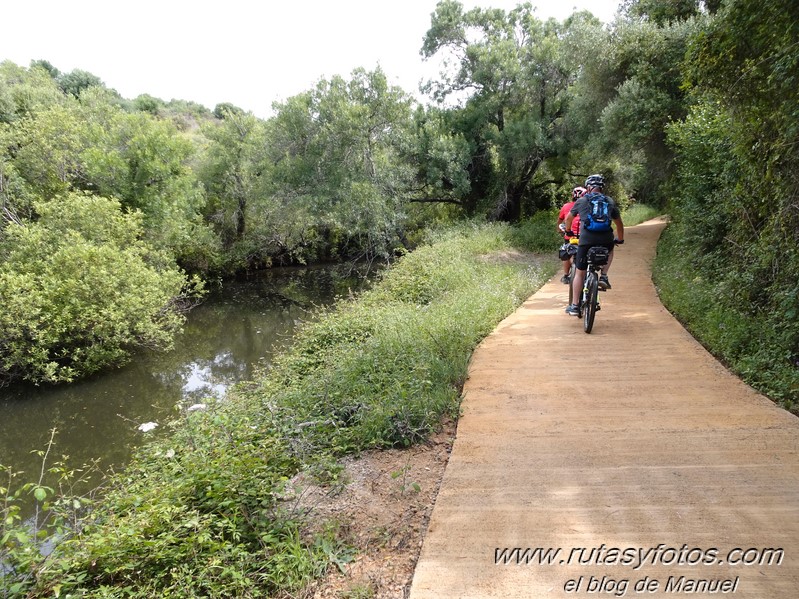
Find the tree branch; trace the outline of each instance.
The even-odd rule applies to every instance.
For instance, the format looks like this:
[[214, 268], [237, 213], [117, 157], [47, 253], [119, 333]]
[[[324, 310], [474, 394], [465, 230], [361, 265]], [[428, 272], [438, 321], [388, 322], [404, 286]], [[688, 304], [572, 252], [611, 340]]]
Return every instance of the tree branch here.
[[547, 185], [554, 184], [560, 184], [563, 182], [562, 179], [549, 179], [551, 180], [547, 180], [532, 184], [532, 187], [537, 189], [538, 188], [543, 187]]
[[452, 198], [416, 198], [408, 200], [412, 203], [447, 203], [451, 204], [462, 205], [463, 201]]

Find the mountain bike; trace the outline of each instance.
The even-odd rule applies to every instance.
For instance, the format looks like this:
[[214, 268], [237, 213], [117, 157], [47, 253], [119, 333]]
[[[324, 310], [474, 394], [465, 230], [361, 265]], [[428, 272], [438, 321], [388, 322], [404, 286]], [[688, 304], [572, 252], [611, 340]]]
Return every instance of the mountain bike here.
[[598, 293], [600, 289], [599, 281], [599, 277], [601, 273], [601, 267], [607, 264], [609, 255], [609, 251], [606, 247], [598, 246], [594, 246], [588, 249], [587, 258], [588, 264], [580, 302], [578, 306], [579, 312], [579, 317], [583, 318], [583, 324], [585, 333], [591, 333], [594, 323], [596, 313], [599, 309]]

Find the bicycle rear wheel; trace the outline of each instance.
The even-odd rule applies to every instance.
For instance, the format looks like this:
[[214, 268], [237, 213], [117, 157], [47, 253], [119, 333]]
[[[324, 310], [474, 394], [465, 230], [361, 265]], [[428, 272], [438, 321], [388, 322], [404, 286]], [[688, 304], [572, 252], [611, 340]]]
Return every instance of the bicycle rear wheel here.
[[593, 272], [589, 272], [587, 276], [589, 277], [586, 286], [587, 291], [583, 317], [584, 319], [584, 330], [586, 334], [591, 333], [594, 323], [598, 300], [598, 278], [597, 274]]

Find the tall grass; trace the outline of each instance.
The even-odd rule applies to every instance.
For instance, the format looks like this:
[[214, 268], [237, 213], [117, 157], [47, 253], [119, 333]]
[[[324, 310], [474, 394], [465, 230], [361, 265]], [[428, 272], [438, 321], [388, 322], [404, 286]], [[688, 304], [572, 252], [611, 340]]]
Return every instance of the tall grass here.
[[298, 333], [293, 350], [283, 355], [239, 397], [253, 405], [255, 411], [277, 405], [289, 408], [293, 419], [304, 422], [304, 439], [313, 438], [313, 448], [333, 448], [336, 452], [360, 450], [369, 447], [405, 446], [425, 439], [446, 413], [455, 413], [471, 350], [507, 315], [552, 273], [517, 263], [498, 263], [484, 257], [513, 247], [509, 242], [515, 232], [505, 225], [464, 226], [435, 234], [430, 244], [420, 247], [386, 271], [377, 285], [356, 299], [340, 301], [335, 308]]
[[633, 226], [659, 216], [662, 212], [651, 206], [642, 204], [633, 204], [623, 211], [622, 216], [625, 226]]
[[466, 224], [431, 234], [429, 241], [388, 268], [371, 289], [354, 298], [345, 298], [301, 328], [291, 348], [249, 382], [241, 384], [208, 411], [177, 415], [171, 436], [142, 449], [125, 473], [112, 479], [102, 505], [86, 516], [46, 563], [39, 564], [29, 596], [138, 597], [169, 596], [192, 597], [222, 596], [265, 597], [295, 591], [319, 574], [347, 548], [338, 547], [334, 534], [309, 535], [303, 516], [291, 501], [291, 478], [302, 471], [335, 478], [338, 457], [367, 448], [405, 446], [422, 441], [439, 426], [443, 415], [456, 415], [471, 352], [483, 338], [556, 270], [555, 254], [542, 268], [520, 260], [503, 261], [495, 257], [534, 247], [552, 248], [552, 222], [541, 220], [521, 227]]

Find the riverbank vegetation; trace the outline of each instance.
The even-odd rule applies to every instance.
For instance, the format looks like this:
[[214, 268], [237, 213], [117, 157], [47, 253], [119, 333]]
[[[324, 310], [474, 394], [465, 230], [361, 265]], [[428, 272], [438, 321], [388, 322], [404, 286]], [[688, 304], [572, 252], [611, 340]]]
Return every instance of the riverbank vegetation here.
[[[672, 217], [656, 258], [656, 280], [665, 303], [707, 346], [756, 387], [796, 412], [799, 401], [798, 113], [794, 90], [799, 76], [799, 27], [793, 3], [732, 0], [670, 3], [628, 0], [616, 21], [606, 27], [587, 12], [542, 23], [524, 3], [512, 11], [463, 8], [456, 0], [442, 0], [434, 12], [421, 49], [428, 58], [448, 54], [450, 67], [426, 86], [432, 102], [422, 107], [376, 68], [318, 81], [311, 90], [274, 105], [274, 117], [264, 120], [226, 104], [213, 108], [143, 96], [127, 101], [86, 72], [61, 73], [45, 60], [27, 67], [0, 63], [0, 302], [10, 310], [0, 317], [0, 380], [66, 381], [120, 362], [144, 345], [166, 345], [181, 321], [181, 311], [203, 288], [197, 281], [275, 265], [360, 259], [393, 262], [373, 289], [319, 317], [272, 366], [210, 409], [177, 416], [172, 433], [142, 450], [125, 473], [110, 479], [103, 504], [75, 521], [55, 552], [39, 560], [7, 500], [2, 540], [2, 576], [33, 596], [264, 596], [295, 591], [327, 565], [347, 558], [334, 530], [310, 536], [293, 502], [290, 481], [299, 471], [335, 483], [338, 456], [372, 447], [402, 446], [424, 440], [445, 414], [455, 414], [468, 356], [476, 343], [556, 266], [492, 261], [496, 252], [545, 251], [554, 256], [553, 211], [590, 172], [602, 172], [621, 207], [645, 213], [650, 205]], [[24, 491], [54, 507], [55, 490], [34, 484]], [[79, 500], [58, 504], [70, 518], [86, 505]]]
[[[402, 447], [426, 439], [446, 414], [455, 418], [469, 358], [475, 345], [555, 271], [555, 261], [502, 258], [523, 251], [549, 249], [552, 224], [550, 218], [528, 221], [523, 236], [507, 224], [465, 225], [428, 234], [428, 241], [384, 272], [372, 288], [355, 298], [342, 298], [335, 307], [302, 328], [290, 350], [281, 355], [271, 367], [206, 410], [178, 414], [170, 434], [144, 447], [124, 473], [110, 480], [101, 503], [80, 520], [79, 528], [49, 557], [33, 564], [28, 558], [36, 540], [4, 550], [3, 559], [18, 568], [15, 584], [38, 596], [79, 593], [83, 596], [268, 596], [298, 588], [335, 561], [348, 556], [331, 527], [327, 534], [309, 536], [302, 513], [297, 511], [290, 480], [301, 471], [332, 484], [337, 478], [339, 456], [369, 448]], [[539, 240], [536, 248], [517, 247], [520, 238]], [[68, 511], [82, 509], [82, 499], [61, 504]], [[42, 501], [50, 501], [52, 490], [39, 485]]]

